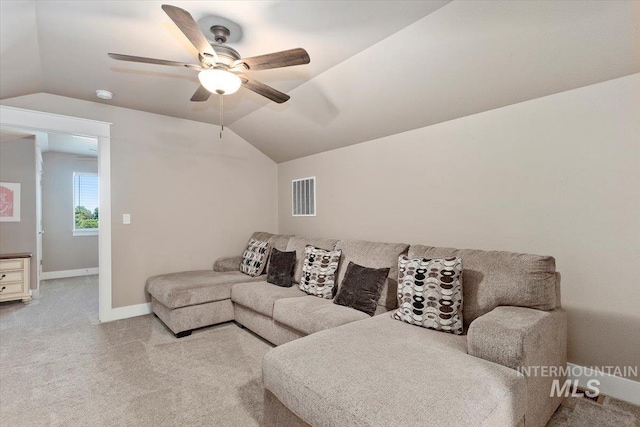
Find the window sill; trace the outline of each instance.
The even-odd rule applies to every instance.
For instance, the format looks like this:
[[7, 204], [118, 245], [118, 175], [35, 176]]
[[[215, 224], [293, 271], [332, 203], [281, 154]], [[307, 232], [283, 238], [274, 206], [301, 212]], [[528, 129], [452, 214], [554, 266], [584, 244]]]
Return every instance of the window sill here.
[[99, 229], [80, 229], [76, 230], [73, 230], [73, 236], [75, 237], [90, 236], [95, 236], [99, 235]]

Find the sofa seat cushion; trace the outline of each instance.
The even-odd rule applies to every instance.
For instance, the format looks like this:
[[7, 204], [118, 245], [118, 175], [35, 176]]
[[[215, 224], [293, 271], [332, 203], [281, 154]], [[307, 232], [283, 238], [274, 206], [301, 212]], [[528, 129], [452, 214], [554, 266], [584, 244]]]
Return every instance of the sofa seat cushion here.
[[466, 337], [425, 329], [393, 320], [389, 315], [381, 315], [308, 336], [271, 350], [263, 360], [263, 385], [294, 413], [311, 425], [336, 426], [356, 425], [361, 426], [451, 426], [517, 425], [524, 415], [526, 406], [526, 380], [513, 370], [466, 354]]
[[306, 334], [310, 334], [327, 329], [332, 328], [356, 321], [369, 318], [370, 316], [360, 311], [347, 307], [335, 304], [331, 300], [320, 298], [313, 296], [306, 296], [302, 298], [288, 299], [282, 299], [275, 302], [273, 313], [273, 318], [278, 322]]
[[231, 300], [235, 303], [251, 309], [259, 313], [269, 317], [273, 317], [274, 303], [278, 300], [285, 298], [305, 297], [307, 295], [296, 286], [292, 287], [282, 287], [263, 281], [258, 282], [234, 284], [231, 291]]
[[238, 271], [220, 272], [215, 272], [211, 270], [199, 270], [174, 273], [150, 277], [146, 283], [146, 291], [167, 307], [172, 308], [177, 308], [199, 304], [227, 299], [231, 298], [231, 286], [238, 283], [265, 280], [261, 277], [250, 277]]

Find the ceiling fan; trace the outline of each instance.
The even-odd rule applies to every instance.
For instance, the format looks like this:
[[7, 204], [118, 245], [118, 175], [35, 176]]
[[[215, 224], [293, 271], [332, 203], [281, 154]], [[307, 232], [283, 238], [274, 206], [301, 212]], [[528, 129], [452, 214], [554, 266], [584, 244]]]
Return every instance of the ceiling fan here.
[[207, 101], [211, 93], [219, 94], [222, 103], [222, 95], [228, 95], [234, 93], [242, 86], [269, 99], [278, 103], [283, 103], [290, 99], [288, 95], [249, 77], [245, 73], [249, 71], [255, 71], [307, 64], [311, 61], [305, 49], [299, 48], [247, 58], [242, 58], [236, 50], [225, 44], [230, 35], [229, 29], [222, 25], [213, 25], [210, 30], [215, 41], [209, 42], [194, 19], [188, 11], [172, 5], [161, 5], [164, 11], [194, 46], [198, 52], [199, 65], [173, 61], [111, 53], [107, 55], [113, 59], [124, 61], [170, 66], [183, 67], [199, 72], [198, 76], [201, 84], [190, 100], [196, 102]]

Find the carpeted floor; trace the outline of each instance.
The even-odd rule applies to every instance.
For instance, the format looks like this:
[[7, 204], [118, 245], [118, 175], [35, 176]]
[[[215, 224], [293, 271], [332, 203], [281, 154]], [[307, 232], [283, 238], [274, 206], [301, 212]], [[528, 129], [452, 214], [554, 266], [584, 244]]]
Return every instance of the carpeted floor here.
[[197, 331], [192, 336], [178, 340], [152, 315], [100, 324], [97, 317], [97, 276], [48, 281], [41, 286], [41, 297], [27, 306], [19, 303], [0, 303], [0, 426], [257, 426], [260, 422], [262, 409], [261, 362], [270, 345], [230, 323]]
[[570, 398], [566, 399], [547, 425], [547, 427], [640, 427], [640, 407], [632, 405], [626, 402], [611, 398], [605, 396], [603, 404], [599, 404], [584, 398]]
[[[231, 323], [195, 331], [192, 336], [177, 340], [152, 314], [104, 324], [97, 322], [98, 302], [97, 276], [46, 281], [41, 287], [41, 297], [25, 307], [21, 302], [0, 304], [0, 426], [259, 426], [262, 410], [261, 359], [271, 346], [252, 334]], [[607, 397], [602, 406], [584, 399], [568, 399], [558, 410], [547, 427], [625, 426], [640, 426], [640, 408]]]

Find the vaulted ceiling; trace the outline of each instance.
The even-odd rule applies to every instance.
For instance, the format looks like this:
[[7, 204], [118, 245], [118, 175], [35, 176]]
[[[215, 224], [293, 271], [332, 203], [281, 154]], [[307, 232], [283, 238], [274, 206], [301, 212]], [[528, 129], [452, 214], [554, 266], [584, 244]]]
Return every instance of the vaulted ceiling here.
[[[311, 55], [311, 65], [255, 72], [251, 76], [291, 95], [289, 102], [278, 105], [244, 89], [225, 98], [225, 124], [276, 161], [280, 162], [425, 126], [599, 82], [640, 72], [640, 2], [570, 1], [547, 2], [479, 1], [247, 1], [243, 2], [173, 1], [174, 5], [187, 9], [202, 26], [211, 25], [214, 14], [238, 23], [242, 29], [242, 39], [230, 44], [245, 57], [303, 46]], [[197, 75], [190, 70], [112, 61], [106, 53], [113, 52], [194, 63], [195, 50], [154, 1], [5, 1], [0, 2], [0, 99], [41, 92], [95, 101], [95, 89], [106, 89], [116, 94], [109, 104], [210, 123], [218, 123], [218, 103], [214, 96], [207, 103], [193, 103], [188, 100], [198, 85]]]

